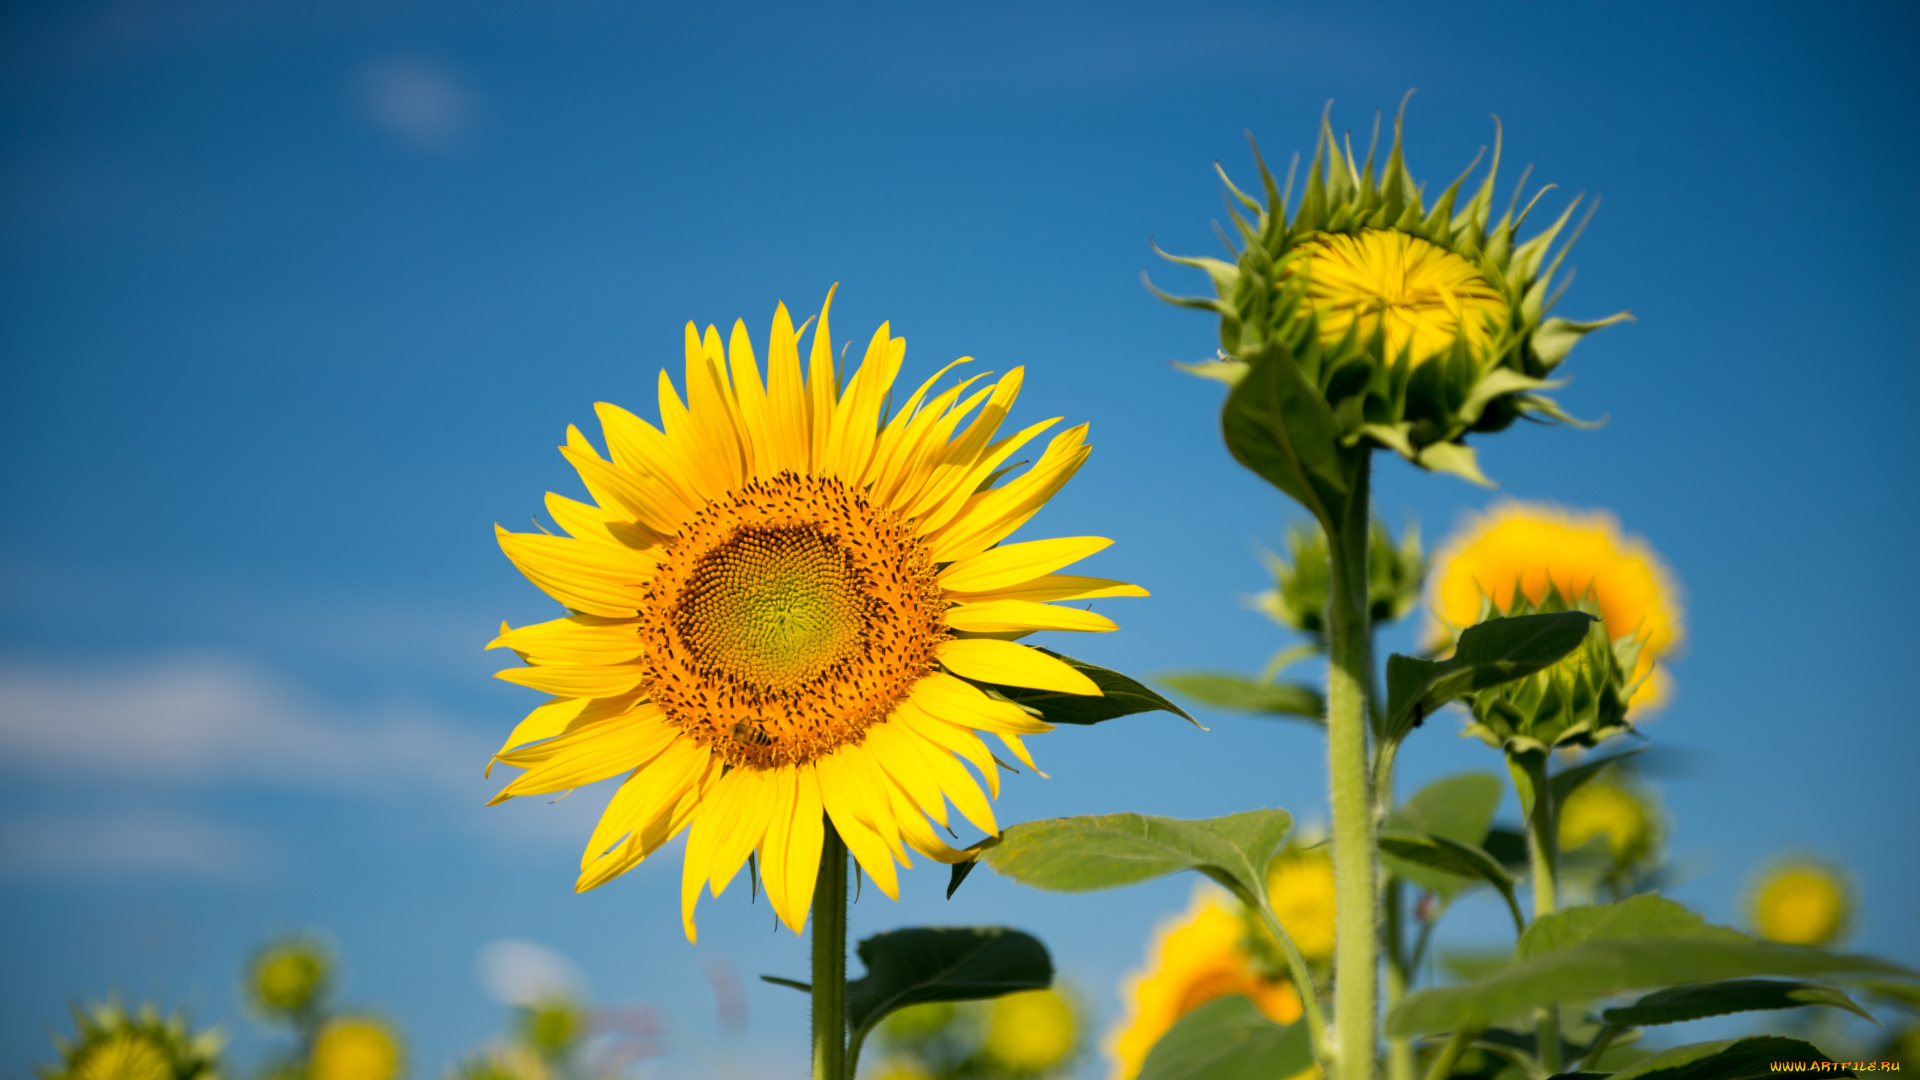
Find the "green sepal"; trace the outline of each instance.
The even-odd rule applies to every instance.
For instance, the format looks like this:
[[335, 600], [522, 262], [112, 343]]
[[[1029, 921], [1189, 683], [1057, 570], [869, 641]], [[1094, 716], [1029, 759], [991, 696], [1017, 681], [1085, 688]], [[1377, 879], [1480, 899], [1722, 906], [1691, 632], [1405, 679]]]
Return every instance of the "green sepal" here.
[[917, 1004], [987, 999], [1021, 991], [1050, 988], [1055, 971], [1044, 944], [1029, 934], [1000, 927], [968, 928], [920, 928], [897, 929], [861, 940], [856, 950], [868, 973], [846, 984], [847, 1024], [857, 1040], [895, 1010]]
[[1151, 1047], [1136, 1080], [1267, 1080], [1298, 1075], [1314, 1064], [1310, 1039], [1304, 1021], [1281, 1026], [1265, 1016], [1246, 996], [1233, 993], [1205, 1003], [1182, 1017]]
[[1228, 397], [1222, 413], [1223, 437], [1235, 459], [1296, 500], [1328, 528], [1344, 519], [1358, 468], [1364, 467], [1365, 449], [1342, 449], [1338, 422], [1324, 397], [1306, 381], [1291, 351], [1275, 342], [1251, 360], [1252, 367]]
[[1436, 442], [1423, 447], [1415, 457], [1415, 463], [1433, 472], [1449, 473], [1482, 487], [1493, 488], [1494, 484], [1480, 469], [1477, 462], [1477, 451], [1463, 443], [1447, 442]]
[[1233, 357], [1223, 356], [1214, 360], [1194, 362], [1171, 361], [1175, 368], [1198, 377], [1218, 381], [1231, 388], [1243, 381], [1250, 367], [1246, 362]]
[[1390, 741], [1398, 741], [1427, 716], [1450, 701], [1533, 675], [1557, 662], [1587, 641], [1590, 626], [1599, 620], [1586, 612], [1566, 611], [1541, 614], [1511, 616], [1483, 621], [1462, 633], [1452, 658], [1438, 662], [1394, 654], [1387, 663], [1387, 709], [1382, 735]]
[[1839, 1007], [1878, 1025], [1878, 1020], [1836, 988], [1822, 984], [1794, 981], [1743, 979], [1676, 987], [1649, 994], [1630, 1006], [1604, 1010], [1602, 1018], [1608, 1023], [1623, 1027], [1663, 1025], [1741, 1012], [1789, 1009], [1811, 1006]]

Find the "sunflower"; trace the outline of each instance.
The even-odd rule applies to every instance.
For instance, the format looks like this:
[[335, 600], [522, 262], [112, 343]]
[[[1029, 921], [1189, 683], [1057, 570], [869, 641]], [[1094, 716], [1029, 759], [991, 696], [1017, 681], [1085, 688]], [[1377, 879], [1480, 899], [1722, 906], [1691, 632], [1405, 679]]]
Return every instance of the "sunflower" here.
[[1405, 162], [1402, 149], [1403, 103], [1384, 162], [1370, 148], [1363, 162], [1326, 119], [1296, 203], [1292, 173], [1282, 187], [1256, 153], [1265, 199], [1252, 197], [1226, 181], [1236, 238], [1227, 240], [1231, 260], [1162, 256], [1208, 273], [1215, 297], [1161, 297], [1220, 316], [1220, 360], [1186, 368], [1236, 385], [1253, 365], [1273, 361], [1295, 365], [1305, 384], [1321, 392], [1344, 447], [1362, 441], [1394, 451], [1415, 463], [1485, 483], [1466, 435], [1500, 430], [1522, 415], [1549, 420], [1569, 419], [1545, 392], [1556, 385], [1548, 378], [1587, 333], [1629, 317], [1624, 313], [1589, 323], [1547, 316], [1559, 293], [1551, 284], [1573, 240], [1563, 243], [1578, 197], [1550, 224], [1524, 240], [1519, 235], [1544, 188], [1521, 207], [1521, 184], [1503, 215], [1493, 214], [1502, 139], [1497, 122], [1490, 164], [1477, 189], [1460, 200], [1479, 159], [1431, 202]]
[[1457, 631], [1478, 621], [1484, 599], [1506, 608], [1516, 591], [1535, 605], [1544, 601], [1550, 589], [1572, 602], [1592, 596], [1609, 639], [1640, 638], [1640, 655], [1628, 677], [1638, 685], [1629, 702], [1637, 710], [1660, 707], [1671, 695], [1670, 679], [1656, 662], [1676, 655], [1684, 638], [1683, 612], [1674, 578], [1655, 552], [1641, 539], [1624, 535], [1616, 519], [1604, 512], [1578, 513], [1543, 504], [1508, 500], [1469, 520], [1439, 548], [1429, 586], [1432, 614], [1429, 637], [1434, 645], [1445, 644]]
[[608, 457], [571, 426], [562, 453], [579, 472], [593, 502], [548, 495], [547, 510], [566, 535], [497, 533], [508, 558], [571, 613], [561, 619], [503, 631], [491, 645], [511, 648], [529, 663], [499, 677], [553, 695], [513, 731], [495, 760], [526, 769], [493, 800], [553, 792], [624, 775], [585, 849], [577, 890], [591, 889], [630, 869], [684, 829], [683, 920], [690, 941], [700, 888], [719, 895], [756, 851], [758, 872], [777, 915], [798, 934], [809, 910], [827, 821], [885, 894], [897, 898], [896, 862], [910, 866], [908, 848], [944, 863], [964, 860], [929, 824], [948, 825], [947, 799], [979, 830], [998, 833], [991, 805], [964, 760], [998, 796], [997, 762], [978, 733], [990, 732], [1032, 768], [1022, 737], [1052, 726], [978, 683], [1090, 696], [1102, 692], [1080, 669], [1012, 639], [1040, 630], [1112, 631], [1107, 617], [1049, 602], [1147, 594], [1132, 584], [1056, 572], [1110, 545], [1095, 536], [1002, 543], [1072, 476], [1088, 455], [1085, 424], [1055, 435], [1027, 471], [1009, 480], [1016, 454], [1058, 419], [996, 437], [1022, 385], [1022, 368], [989, 382], [981, 374], [936, 393], [947, 366], [890, 410], [906, 344], [881, 325], [856, 372], [838, 380], [828, 326], [829, 293], [803, 374], [796, 331], [783, 304], [774, 315], [764, 380], [744, 325], [737, 321], [725, 348], [716, 329], [685, 328], [685, 401], [664, 370], [659, 377], [660, 429], [615, 405], [597, 405]]
[[1004, 1070], [1016, 1075], [1033, 1075], [1055, 1068], [1065, 1061], [1074, 1050], [1077, 1032], [1075, 1010], [1065, 995], [1053, 988], [1007, 994], [994, 1000], [990, 1007], [982, 1052]]
[[394, 1080], [402, 1072], [403, 1054], [398, 1036], [385, 1022], [366, 1017], [340, 1017], [328, 1021], [315, 1036], [309, 1061], [308, 1080]]
[[1615, 868], [1632, 867], [1652, 854], [1658, 842], [1655, 816], [1644, 795], [1624, 784], [1597, 779], [1583, 785], [1566, 798], [1556, 810], [1559, 847], [1564, 851], [1573, 851], [1589, 843], [1603, 840], [1608, 858]]
[[1258, 972], [1247, 944], [1245, 920], [1240, 909], [1219, 890], [1204, 882], [1197, 886], [1187, 912], [1158, 926], [1146, 968], [1131, 975], [1122, 993], [1128, 998], [1128, 1016], [1110, 1033], [1106, 1050], [1115, 1063], [1110, 1080], [1129, 1080], [1137, 1075], [1151, 1048], [1179, 1019], [1205, 1003], [1230, 994], [1244, 994], [1269, 1018], [1286, 1025], [1302, 1016], [1303, 1004], [1289, 981]]
[[164, 1018], [150, 1004], [130, 1012], [115, 1000], [86, 1008], [74, 1007], [77, 1030], [74, 1038], [53, 1037], [62, 1059], [54, 1065], [35, 1067], [33, 1071], [44, 1080], [218, 1080], [223, 1037], [213, 1030], [193, 1033], [182, 1014]]
[[1833, 944], [1850, 930], [1854, 906], [1852, 892], [1843, 873], [1831, 866], [1816, 860], [1802, 858], [1781, 862], [1764, 873], [1751, 892], [1750, 919], [1762, 938], [1787, 944], [1819, 946]]
[[302, 1017], [317, 1009], [326, 996], [330, 979], [330, 959], [326, 949], [318, 940], [302, 937], [290, 937], [269, 942], [256, 953], [249, 964], [246, 991], [254, 1006], [269, 1015], [290, 1018]]

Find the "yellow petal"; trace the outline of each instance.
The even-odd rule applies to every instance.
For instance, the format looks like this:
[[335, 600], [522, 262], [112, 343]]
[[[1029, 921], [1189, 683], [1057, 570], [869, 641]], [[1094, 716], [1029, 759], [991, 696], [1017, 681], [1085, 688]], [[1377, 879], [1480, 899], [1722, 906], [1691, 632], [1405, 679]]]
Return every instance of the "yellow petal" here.
[[991, 639], [948, 640], [935, 648], [941, 663], [956, 674], [992, 684], [1021, 687], [1103, 697], [1102, 691], [1084, 674], [1059, 660], [1018, 643]]
[[749, 854], [757, 849], [765, 835], [772, 816], [777, 786], [770, 771], [748, 768], [736, 768], [728, 775], [740, 775], [740, 780], [731, 801], [737, 804], [737, 810], [721, 819], [720, 832], [710, 868], [711, 890], [715, 898], [721, 895], [744, 864]]
[[944, 672], [937, 672], [916, 683], [907, 700], [935, 718], [977, 730], [1037, 733], [1053, 730], [1053, 725], [1035, 717], [1011, 702], [989, 697], [977, 687]]
[[[982, 600], [1070, 601], [1117, 597], [1146, 597], [1151, 593], [1137, 585], [1109, 579], [1071, 575], [1047, 574], [1040, 577], [1004, 588], [971, 592], [948, 589], [945, 594], [948, 599], [959, 602]], [[1004, 549], [996, 548], [987, 553]]]
[[819, 776], [819, 787], [825, 811], [849, 851], [886, 895], [898, 899], [898, 880], [889, 844], [861, 815], [867, 811], [856, 809], [855, 797], [849, 789], [853, 781], [844, 777], [844, 763], [839, 760], [846, 748], [816, 760], [813, 765]]
[[566, 537], [511, 533], [496, 526], [496, 537], [507, 557], [537, 586], [568, 608], [614, 618], [632, 618], [644, 600], [645, 584], [654, 576], [655, 563], [638, 552]]
[[562, 454], [575, 469], [583, 483], [603, 510], [617, 513], [639, 523], [652, 534], [662, 536], [672, 534], [686, 515], [682, 500], [648, 474], [635, 469], [623, 469], [601, 458], [577, 427], [569, 425], [568, 443], [560, 448]]
[[808, 366], [807, 387], [810, 458], [816, 471], [824, 471], [832, 417], [837, 400], [838, 390], [830, 328], [830, 310], [834, 293], [837, 289], [837, 283], [830, 288], [814, 329]]
[[804, 473], [811, 469], [811, 440], [804, 384], [801, 375], [797, 336], [784, 303], [777, 305], [770, 336], [767, 371], [768, 426], [774, 458], [767, 467], [776, 472], [787, 469]]
[[662, 815], [670, 812], [687, 790], [697, 782], [710, 754], [691, 739], [681, 739], [669, 745], [655, 760], [635, 770], [610, 799], [583, 852], [581, 867], [585, 869], [631, 832], [641, 830]]
[[890, 719], [868, 728], [865, 739], [873, 759], [886, 774], [906, 790], [920, 810], [944, 826], [947, 822], [945, 803], [933, 771], [923, 762], [920, 750], [923, 741], [903, 724]]
[[991, 600], [960, 605], [946, 612], [947, 624], [956, 630], [983, 633], [1028, 632], [1046, 630], [1101, 632], [1116, 630], [1118, 626], [1109, 619], [1094, 612], [1021, 600]]
[[1056, 435], [1041, 458], [1028, 472], [1000, 487], [971, 496], [966, 507], [942, 531], [925, 536], [935, 562], [954, 562], [986, 550], [1006, 537], [1038, 511], [1083, 464], [1090, 450], [1084, 445], [1085, 424]]
[[761, 840], [758, 854], [759, 872], [771, 907], [782, 922], [789, 922], [788, 900], [787, 851], [792, 830], [796, 799], [797, 767], [785, 766], [769, 771], [773, 789], [768, 826]]
[[810, 762], [799, 767], [796, 776], [796, 800], [786, 852], [787, 862], [785, 869], [787, 884], [788, 914], [784, 921], [797, 935], [801, 932], [814, 896], [824, 843], [826, 819], [822, 789], [816, 766]]
[[600, 401], [594, 406], [615, 465], [630, 476], [653, 508], [651, 518], [664, 524], [655, 529], [663, 535], [671, 535], [705, 500], [682, 457], [680, 449], [664, 433], [625, 409]]
[[637, 619], [612, 619], [600, 616], [576, 615], [504, 631], [484, 648], [507, 647], [536, 663], [615, 664], [637, 658], [643, 650], [636, 631]]
[[529, 768], [496, 796], [492, 804], [512, 797], [566, 790], [626, 772], [653, 759], [679, 736], [679, 729], [664, 722], [656, 708], [594, 725], [554, 740], [502, 756], [502, 762]]
[[984, 592], [1018, 586], [1110, 547], [1113, 541], [1107, 538], [1082, 536], [1057, 538], [1002, 545], [954, 562], [941, 572], [938, 579], [944, 589], [963, 592]]
[[[517, 725], [502, 746], [496, 758], [519, 746], [561, 735], [589, 724], [628, 713], [642, 703], [646, 695], [642, 691], [618, 697], [598, 699], [554, 697], [535, 709]], [[490, 760], [487, 769], [488, 775], [494, 762]]]
[[956, 850], [945, 843], [913, 806], [909, 797], [896, 786], [892, 792], [895, 808], [895, 815], [906, 843], [915, 850], [939, 862], [951, 865], [974, 858], [973, 853]]
[[906, 724], [917, 734], [939, 747], [958, 755], [976, 767], [987, 784], [989, 795], [997, 799], [999, 792], [998, 766], [986, 746], [972, 730], [945, 721], [931, 715], [910, 700], [896, 706], [893, 719]]
[[768, 406], [766, 393], [754, 355], [750, 338], [743, 320], [736, 320], [729, 339], [727, 361], [730, 369], [744, 448], [750, 458], [749, 466], [754, 475], [764, 478], [771, 477], [779, 471], [775, 464], [777, 456], [773, 453], [767, 415]]
[[646, 669], [638, 663], [589, 665], [556, 664], [506, 669], [495, 673], [496, 678], [558, 696], [594, 698], [619, 696], [635, 689], [645, 674]]
[[[901, 724], [898, 744], [890, 755], [875, 754], [876, 759], [896, 783], [900, 785], [920, 808], [944, 826], [947, 822], [942, 796], [952, 799], [955, 806], [976, 827], [991, 835], [999, 833], [991, 805], [971, 776], [955, 758]], [[889, 725], [882, 724], [868, 730], [870, 740], [872, 732]]]
[[663, 538], [642, 524], [624, 515], [549, 492], [545, 497], [545, 505], [549, 515], [565, 532], [576, 538], [644, 550], [661, 543]]

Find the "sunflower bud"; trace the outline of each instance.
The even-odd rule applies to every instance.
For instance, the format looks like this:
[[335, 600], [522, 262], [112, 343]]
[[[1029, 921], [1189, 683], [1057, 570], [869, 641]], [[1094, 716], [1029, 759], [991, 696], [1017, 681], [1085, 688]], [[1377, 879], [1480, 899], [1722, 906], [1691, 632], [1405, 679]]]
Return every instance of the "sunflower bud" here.
[[247, 969], [246, 992], [254, 1006], [271, 1016], [284, 1019], [297, 1019], [311, 1014], [322, 1005], [331, 977], [331, 963], [326, 948], [311, 938], [283, 938], [268, 943], [255, 954]]
[[[1465, 731], [1508, 753], [1542, 752], [1561, 746], [1591, 746], [1631, 728], [1626, 707], [1636, 686], [1630, 681], [1644, 641], [1637, 634], [1609, 642], [1603, 621], [1597, 617], [1589, 628], [1587, 640], [1553, 665], [1527, 677], [1474, 693], [1468, 700], [1473, 719]], [[1598, 615], [1598, 605], [1591, 593], [1575, 604], [1568, 604], [1552, 586], [1537, 606], [1517, 589], [1504, 610], [1490, 601], [1484, 604], [1481, 621], [1544, 612], [1579, 610]]]
[[1604, 852], [1609, 876], [1625, 873], [1649, 861], [1656, 853], [1659, 842], [1658, 816], [1649, 795], [1638, 786], [1612, 779], [1590, 781], [1573, 791], [1558, 808], [1558, 843], [1562, 852], [1574, 852], [1590, 844]]
[[1066, 996], [1052, 988], [1009, 994], [993, 1000], [990, 1010], [981, 1052], [1003, 1072], [1017, 1076], [1041, 1074], [1059, 1066], [1074, 1052], [1078, 1039], [1075, 1011]]
[[[1274, 620], [1319, 639], [1324, 633], [1331, 576], [1330, 557], [1323, 529], [1311, 524], [1289, 529], [1286, 554], [1263, 553], [1276, 585], [1254, 597], [1254, 605]], [[1383, 521], [1375, 515], [1370, 528], [1368, 557], [1370, 622], [1376, 626], [1402, 618], [1419, 599], [1428, 566], [1416, 524], [1407, 526], [1396, 541]]]
[[404, 1069], [404, 1054], [397, 1032], [382, 1020], [365, 1016], [335, 1017], [321, 1027], [314, 1041], [308, 1065], [308, 1080], [396, 1080]]
[[194, 1033], [181, 1013], [163, 1018], [155, 1007], [146, 1004], [130, 1012], [115, 999], [86, 1008], [73, 1008], [77, 1031], [72, 1039], [53, 1037], [62, 1060], [33, 1070], [41, 1080], [218, 1080], [223, 1038], [215, 1029]]
[[1424, 467], [1487, 483], [1464, 439], [1468, 433], [1499, 431], [1520, 416], [1562, 421], [1570, 419], [1543, 391], [1557, 386], [1548, 378], [1585, 334], [1628, 317], [1625, 313], [1586, 323], [1546, 316], [1559, 294], [1550, 285], [1579, 229], [1556, 247], [1581, 199], [1575, 198], [1552, 224], [1522, 242], [1518, 234], [1546, 188], [1520, 207], [1524, 176], [1504, 214], [1492, 214], [1501, 148], [1497, 120], [1491, 162], [1474, 195], [1456, 205], [1478, 159], [1429, 205], [1403, 160], [1403, 106], [1384, 165], [1376, 169], [1377, 136], [1362, 164], [1325, 119], [1300, 200], [1291, 206], [1292, 172], [1283, 191], [1260, 160], [1265, 202], [1244, 193], [1222, 174], [1239, 243], [1227, 240], [1234, 261], [1161, 255], [1210, 274], [1216, 297], [1161, 297], [1219, 314], [1222, 349], [1220, 362], [1187, 367], [1235, 385], [1254, 364], [1281, 357], [1323, 398], [1344, 447], [1368, 440]]

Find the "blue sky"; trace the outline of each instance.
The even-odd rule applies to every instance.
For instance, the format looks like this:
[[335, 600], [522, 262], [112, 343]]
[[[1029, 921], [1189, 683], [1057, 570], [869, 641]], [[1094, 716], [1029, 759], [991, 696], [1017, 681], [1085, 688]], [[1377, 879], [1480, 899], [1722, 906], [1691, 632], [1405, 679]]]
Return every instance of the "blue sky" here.
[[[1124, 630], [1071, 648], [1125, 670], [1257, 666], [1283, 637], [1240, 601], [1263, 585], [1255, 546], [1276, 543], [1291, 512], [1219, 447], [1216, 386], [1177, 375], [1166, 362], [1211, 354], [1212, 324], [1152, 300], [1138, 274], [1190, 291], [1204, 284], [1149, 251], [1211, 252], [1220, 202], [1211, 162], [1250, 176], [1245, 129], [1277, 160], [1309, 147], [1323, 103], [1359, 135], [1414, 86], [1407, 145], [1416, 176], [1447, 182], [1504, 121], [1509, 170], [1602, 196], [1563, 314], [1635, 313], [1575, 352], [1562, 401], [1601, 430], [1521, 429], [1484, 441], [1481, 461], [1506, 494], [1609, 509], [1663, 552], [1685, 586], [1689, 635], [1675, 702], [1649, 730], [1689, 764], [1664, 784], [1675, 849], [1697, 873], [1676, 895], [1727, 922], [1752, 872], [1779, 850], [1816, 849], [1850, 865], [1866, 902], [1857, 945], [1920, 964], [1914, 656], [1916, 271], [1914, 13], [1904, 5], [1634, 4], [1593, 15], [1575, 5], [950, 5], [705, 7], [513, 2], [292, 5], [122, 1], [9, 5], [0, 39], [0, 484], [0, 899], [0, 1064], [22, 1072], [71, 998], [121, 988], [229, 1019], [243, 1057], [260, 1051], [232, 990], [239, 958], [269, 931], [322, 928], [346, 954], [349, 997], [402, 1019], [424, 1078], [498, 1028], [473, 963], [488, 941], [528, 938], [572, 956], [602, 1000], [659, 1005], [675, 1052], [657, 1075], [802, 1074], [803, 1000], [754, 982], [744, 1037], [719, 1029], [705, 967], [798, 975], [805, 948], [738, 890], [703, 906], [697, 947], [678, 930], [675, 852], [587, 897], [569, 889], [600, 792], [487, 810], [480, 765], [534, 695], [491, 679], [490, 632], [554, 611], [498, 554], [491, 525], [522, 527], [546, 490], [577, 491], [554, 446], [603, 399], [647, 412], [656, 369], [678, 361], [682, 323], [745, 320], [761, 341], [776, 299], [806, 313], [839, 281], [833, 324], [849, 339], [890, 318], [914, 378], [961, 354], [1029, 370], [1019, 416], [1092, 421], [1093, 458], [1032, 532], [1115, 537], [1092, 571], [1146, 583], [1154, 598], [1105, 605]], [[1322, 750], [1308, 728], [1209, 715], [1210, 734], [1152, 715], [1036, 741], [1051, 778], [1008, 782], [1001, 820], [1124, 809], [1202, 817], [1265, 804], [1324, 819]], [[1156, 919], [1184, 902], [1184, 880], [1088, 898], [1045, 897], [978, 875], [949, 903], [943, 869], [908, 873], [899, 905], [869, 895], [853, 912], [855, 935], [913, 923], [1003, 922], [1037, 931], [1103, 1016]], [[1439, 535], [1498, 496], [1383, 460], [1378, 506]], [[1402, 754], [1407, 783], [1497, 762], [1438, 723]], [[1467, 908], [1455, 941], [1498, 940], [1497, 912]]]

